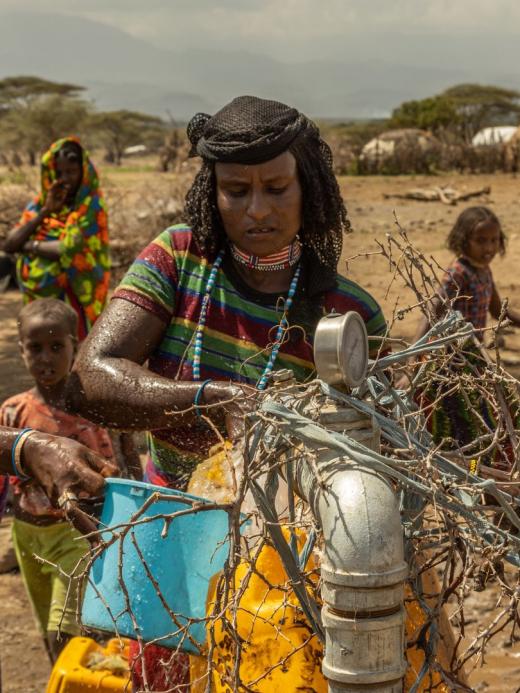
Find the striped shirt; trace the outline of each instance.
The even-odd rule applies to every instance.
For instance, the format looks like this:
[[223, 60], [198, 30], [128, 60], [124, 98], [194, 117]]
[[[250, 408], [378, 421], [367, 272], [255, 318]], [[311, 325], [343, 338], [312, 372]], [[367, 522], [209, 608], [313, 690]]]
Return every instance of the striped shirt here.
[[[166, 230], [144, 249], [133, 263], [114, 294], [115, 298], [127, 300], [152, 313], [165, 322], [163, 339], [149, 359], [148, 369], [164, 377], [186, 381], [193, 381], [194, 338], [207, 281], [215, 258], [207, 256], [200, 251], [188, 226], [178, 225]], [[274, 339], [282, 314], [280, 295], [262, 294], [248, 287], [232, 271], [232, 263], [224, 261], [218, 272], [208, 308], [201, 359], [201, 379], [232, 380], [255, 385], [263, 372], [271, 353], [266, 348]], [[149, 436], [149, 451], [154, 467], [169, 476], [171, 482], [180, 488], [184, 487], [195, 464], [205, 458], [210, 447], [218, 441], [202, 420], [188, 426], [171, 430], [153, 431]], [[334, 311], [341, 314], [354, 309], [363, 316], [369, 336], [385, 336], [386, 323], [380, 307], [370, 295], [355, 283], [338, 275], [335, 287], [323, 294], [322, 311], [324, 315]], [[293, 329], [289, 340], [281, 346], [274, 369], [290, 369], [301, 383], [314, 375], [313, 350], [313, 335], [310, 330]], [[373, 354], [380, 346], [382, 340], [373, 340], [370, 346]]]

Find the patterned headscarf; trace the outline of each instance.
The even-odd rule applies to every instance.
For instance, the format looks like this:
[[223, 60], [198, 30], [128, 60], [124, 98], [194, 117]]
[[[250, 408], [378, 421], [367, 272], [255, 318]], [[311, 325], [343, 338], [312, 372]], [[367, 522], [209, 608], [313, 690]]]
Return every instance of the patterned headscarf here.
[[[81, 148], [83, 175], [72, 206], [65, 205], [59, 212], [46, 217], [33, 236], [31, 240], [50, 241], [58, 240], [62, 246], [59, 260], [21, 254], [17, 264], [18, 279], [26, 302], [44, 297], [52, 297], [64, 300], [75, 309], [79, 317], [79, 337], [84, 338], [104, 307], [108, 292], [110, 263], [108, 249], [108, 230], [106, 209], [96, 170], [86, 150]], [[68, 143], [73, 142], [82, 147], [78, 139], [72, 136], [55, 141], [43, 156], [41, 162], [41, 192], [26, 208], [20, 221], [21, 226], [38, 215], [44, 204], [49, 190], [57, 178], [57, 153]]]

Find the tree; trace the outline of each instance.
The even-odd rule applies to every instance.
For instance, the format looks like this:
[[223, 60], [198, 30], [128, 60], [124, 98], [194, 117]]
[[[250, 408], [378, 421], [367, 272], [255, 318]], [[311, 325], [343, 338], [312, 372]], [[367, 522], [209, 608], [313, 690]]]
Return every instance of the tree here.
[[432, 97], [421, 100], [416, 100], [405, 102], [393, 111], [389, 125], [393, 128], [417, 128], [431, 131], [437, 133], [441, 130], [448, 129], [458, 124], [458, 115], [455, 107], [451, 100], [443, 95]]
[[28, 154], [31, 165], [35, 163], [37, 153], [48, 147], [53, 140], [68, 134], [79, 134], [90, 108], [89, 104], [77, 96], [85, 89], [80, 86], [67, 83], [59, 83], [31, 76], [18, 76], [0, 80], [0, 140], [4, 148], [16, 151], [25, 150]]
[[68, 83], [59, 83], [33, 76], [18, 76], [16, 77], [10, 77], [0, 80], [0, 108], [4, 109], [8, 109], [14, 106], [26, 106], [36, 99], [43, 96], [56, 95], [72, 97], [76, 97], [80, 92], [84, 91], [84, 87]]
[[461, 132], [468, 143], [476, 133], [484, 127], [503, 124], [517, 123], [520, 116], [520, 91], [493, 86], [474, 84], [461, 84], [448, 89], [441, 95], [451, 102], [458, 115]]
[[420, 100], [405, 102], [393, 111], [390, 123], [391, 127], [411, 127], [432, 130], [437, 134], [441, 131], [452, 130], [468, 143], [482, 127], [518, 121], [520, 114], [520, 92], [495, 86], [472, 84], [461, 84], [450, 88], [438, 95]]
[[89, 120], [89, 126], [96, 138], [100, 140], [106, 147], [108, 160], [120, 165], [124, 151], [127, 147], [138, 144], [144, 144], [154, 147], [159, 146], [163, 141], [165, 124], [159, 117], [127, 110], [94, 113]]

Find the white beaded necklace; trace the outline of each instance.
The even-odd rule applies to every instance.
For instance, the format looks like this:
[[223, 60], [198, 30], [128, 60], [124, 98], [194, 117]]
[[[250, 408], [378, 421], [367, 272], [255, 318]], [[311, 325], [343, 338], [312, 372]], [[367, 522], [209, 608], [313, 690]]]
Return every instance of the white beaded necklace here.
[[[200, 370], [203, 338], [209, 305], [217, 274], [223, 260], [224, 254], [223, 249], [218, 255], [213, 265], [206, 285], [198, 323], [195, 334], [194, 354], [193, 363], [193, 378], [196, 382], [200, 380]], [[288, 324], [287, 315], [292, 305], [300, 274], [301, 267], [298, 265], [293, 276], [285, 303], [283, 314], [279, 324], [268, 362], [256, 386], [258, 390], [264, 390], [267, 385], [269, 376], [273, 369], [280, 348], [283, 341], [283, 336]]]

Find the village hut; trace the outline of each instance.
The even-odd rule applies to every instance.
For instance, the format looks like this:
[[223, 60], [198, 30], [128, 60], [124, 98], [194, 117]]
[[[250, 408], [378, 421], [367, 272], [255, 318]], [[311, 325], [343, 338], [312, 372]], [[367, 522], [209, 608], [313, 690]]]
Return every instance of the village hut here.
[[418, 129], [408, 128], [387, 131], [372, 139], [364, 146], [360, 156], [360, 173], [385, 173], [389, 174], [412, 173], [428, 173], [435, 165], [439, 157], [441, 149], [441, 144], [437, 138], [427, 131]]

